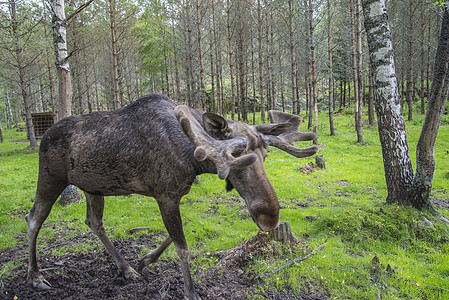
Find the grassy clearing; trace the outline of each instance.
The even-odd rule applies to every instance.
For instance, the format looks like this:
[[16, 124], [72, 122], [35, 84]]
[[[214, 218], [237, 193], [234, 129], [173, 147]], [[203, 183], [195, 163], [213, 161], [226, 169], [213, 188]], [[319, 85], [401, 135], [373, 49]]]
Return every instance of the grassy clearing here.
[[[327, 147], [319, 151], [326, 157], [326, 169], [304, 174], [300, 169], [314, 158], [297, 159], [277, 149], [270, 149], [265, 167], [276, 190], [281, 206], [281, 220], [290, 222], [295, 236], [312, 249], [326, 242], [324, 248], [308, 259], [274, 273], [265, 280], [271, 289], [316, 290], [336, 299], [374, 299], [380, 296], [384, 299], [449, 299], [449, 229], [425, 212], [418, 212], [409, 208], [385, 204], [386, 190], [381, 151], [378, 138], [377, 128], [365, 126], [362, 131], [365, 143], [357, 145], [352, 116], [342, 114], [335, 117], [337, 137], [330, 137], [326, 125], [319, 125], [319, 142]], [[192, 261], [193, 272], [207, 268], [215, 263], [215, 259], [200, 256], [205, 253], [232, 248], [255, 234], [257, 230], [236, 191], [225, 192], [224, 183], [215, 175], [205, 174], [200, 176], [201, 184], [195, 184], [190, 193], [182, 199], [181, 209], [184, 221], [191, 220], [184, 229], [191, 250], [198, 258]], [[0, 147], [0, 249], [13, 247], [17, 240], [17, 234], [27, 231], [23, 216], [31, 207], [37, 181], [38, 159], [37, 151], [28, 150], [24, 132], [7, 131]], [[105, 227], [114, 239], [129, 239], [129, 228], [147, 226], [154, 232], [165, 232], [156, 202], [150, 198], [134, 195], [130, 197], [107, 197], [104, 216]], [[54, 229], [64, 221], [64, 225], [78, 229], [73, 234], [80, 234], [90, 231], [84, 224], [86, 206], [83, 202], [66, 207], [56, 204], [44, 226], [38, 246], [51, 245], [58, 236]], [[433, 188], [433, 198], [448, 202], [449, 170], [449, 126], [441, 126], [435, 150], [436, 166]], [[250, 276], [271, 272], [288, 261], [304, 254], [302, 248], [292, 251], [278, 244], [275, 256], [256, 257], [244, 272]], [[413, 162], [423, 117], [415, 114], [415, 121], [407, 124], [408, 139]], [[67, 252], [92, 249], [96, 245], [76, 245], [53, 250], [56, 256]], [[171, 246], [163, 257], [177, 260], [175, 249]], [[4, 277], [16, 263], [12, 262], [0, 267]], [[322, 113], [319, 124], [327, 124], [326, 116]], [[446, 208], [438, 210], [448, 218], [449, 212]], [[433, 222], [435, 229], [425, 222], [424, 217]], [[300, 130], [307, 131], [304, 123]]]

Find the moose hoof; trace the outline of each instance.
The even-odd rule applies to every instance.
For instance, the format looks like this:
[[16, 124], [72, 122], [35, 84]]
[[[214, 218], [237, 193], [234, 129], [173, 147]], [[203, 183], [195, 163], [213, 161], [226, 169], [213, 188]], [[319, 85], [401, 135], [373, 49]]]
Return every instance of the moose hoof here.
[[131, 280], [136, 281], [134, 280], [139, 280], [142, 276], [132, 268], [131, 267], [124, 272], [124, 276], [127, 280]]
[[196, 293], [189, 295], [185, 295], [184, 298], [186, 300], [202, 300], [200, 296], [197, 294]]
[[30, 276], [32, 285], [35, 288], [41, 290], [47, 290], [52, 288], [51, 285], [41, 274], [37, 273], [32, 276]]
[[147, 265], [144, 261], [143, 259], [139, 261], [138, 270], [137, 268], [138, 272], [142, 272], [142, 271]]
[[156, 258], [151, 255], [146, 255], [146, 256], [142, 258], [139, 262], [138, 268], [138, 272], [142, 272], [142, 270], [150, 264], [156, 261], [157, 257]]

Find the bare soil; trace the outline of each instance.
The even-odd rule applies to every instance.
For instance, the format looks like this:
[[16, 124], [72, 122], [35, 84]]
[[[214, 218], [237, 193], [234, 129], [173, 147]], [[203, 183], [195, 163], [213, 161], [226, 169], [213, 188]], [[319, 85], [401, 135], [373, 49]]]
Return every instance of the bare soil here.
[[[137, 281], [127, 281], [118, 273], [118, 269], [109, 255], [93, 233], [82, 233], [66, 226], [59, 226], [54, 237], [49, 240], [47, 245], [38, 245], [38, 258], [41, 271], [44, 276], [52, 285], [52, 289], [43, 291], [33, 289], [26, 278], [27, 250], [26, 236], [17, 237], [20, 242], [12, 249], [0, 250], [0, 260], [1, 272], [5, 271], [5, 264], [15, 260], [17, 267], [8, 271], [9, 276], [0, 281], [0, 299], [104, 299], [184, 299], [182, 274], [178, 262], [161, 259], [143, 270], [141, 279]], [[255, 297], [269, 299], [326, 299], [329, 297], [314, 292], [315, 288], [312, 284], [299, 293], [288, 287], [278, 290], [271, 289], [261, 280], [253, 280], [251, 274], [243, 273], [245, 261], [241, 260], [239, 265], [234, 264], [230, 266], [214, 267], [201, 271], [192, 270], [197, 292], [202, 299], [250, 299]], [[138, 262], [138, 255], [142, 246], [152, 248], [156, 246], [152, 241], [158, 234], [143, 234], [134, 239], [122, 240], [115, 240], [114, 244], [122, 255], [133, 267], [137, 268]], [[76, 251], [76, 245], [89, 244], [94, 246], [95, 251]], [[63, 255], [57, 256], [51, 253], [52, 248], [67, 248]]]

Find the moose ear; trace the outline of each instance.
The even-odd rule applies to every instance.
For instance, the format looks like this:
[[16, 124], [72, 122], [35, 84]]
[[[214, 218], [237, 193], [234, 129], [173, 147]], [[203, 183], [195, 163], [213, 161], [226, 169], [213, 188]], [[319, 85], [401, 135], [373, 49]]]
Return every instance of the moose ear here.
[[258, 132], [264, 135], [268, 135], [277, 136], [282, 134], [286, 132], [290, 129], [291, 125], [290, 123], [282, 123], [280, 124], [264, 124], [256, 125], [255, 128]]
[[228, 135], [229, 131], [228, 123], [226, 119], [216, 114], [206, 112], [205, 114], [204, 112], [202, 119], [203, 119], [204, 127], [205, 131], [211, 136], [216, 139], [220, 140], [224, 140], [228, 139]]

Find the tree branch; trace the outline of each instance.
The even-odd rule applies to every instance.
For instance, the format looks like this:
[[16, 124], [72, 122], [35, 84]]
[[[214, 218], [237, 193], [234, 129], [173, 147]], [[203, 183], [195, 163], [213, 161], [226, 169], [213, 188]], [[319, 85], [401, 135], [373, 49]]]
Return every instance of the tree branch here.
[[320, 250], [325, 247], [327, 243], [325, 243], [318, 246], [318, 247], [313, 250], [308, 254], [304, 256], [299, 257], [292, 260], [291, 260], [282, 266], [275, 269], [274, 271], [265, 273], [255, 278], [256, 279], [262, 279], [280, 271], [281, 270], [289, 266], [290, 266], [296, 262], [304, 261], [313, 255], [319, 250]]
[[90, 5], [94, 0], [89, 0], [89, 1], [83, 4], [71, 14], [65, 19], [66, 24], [68, 24], [72, 18], [76, 16], [79, 13]]

